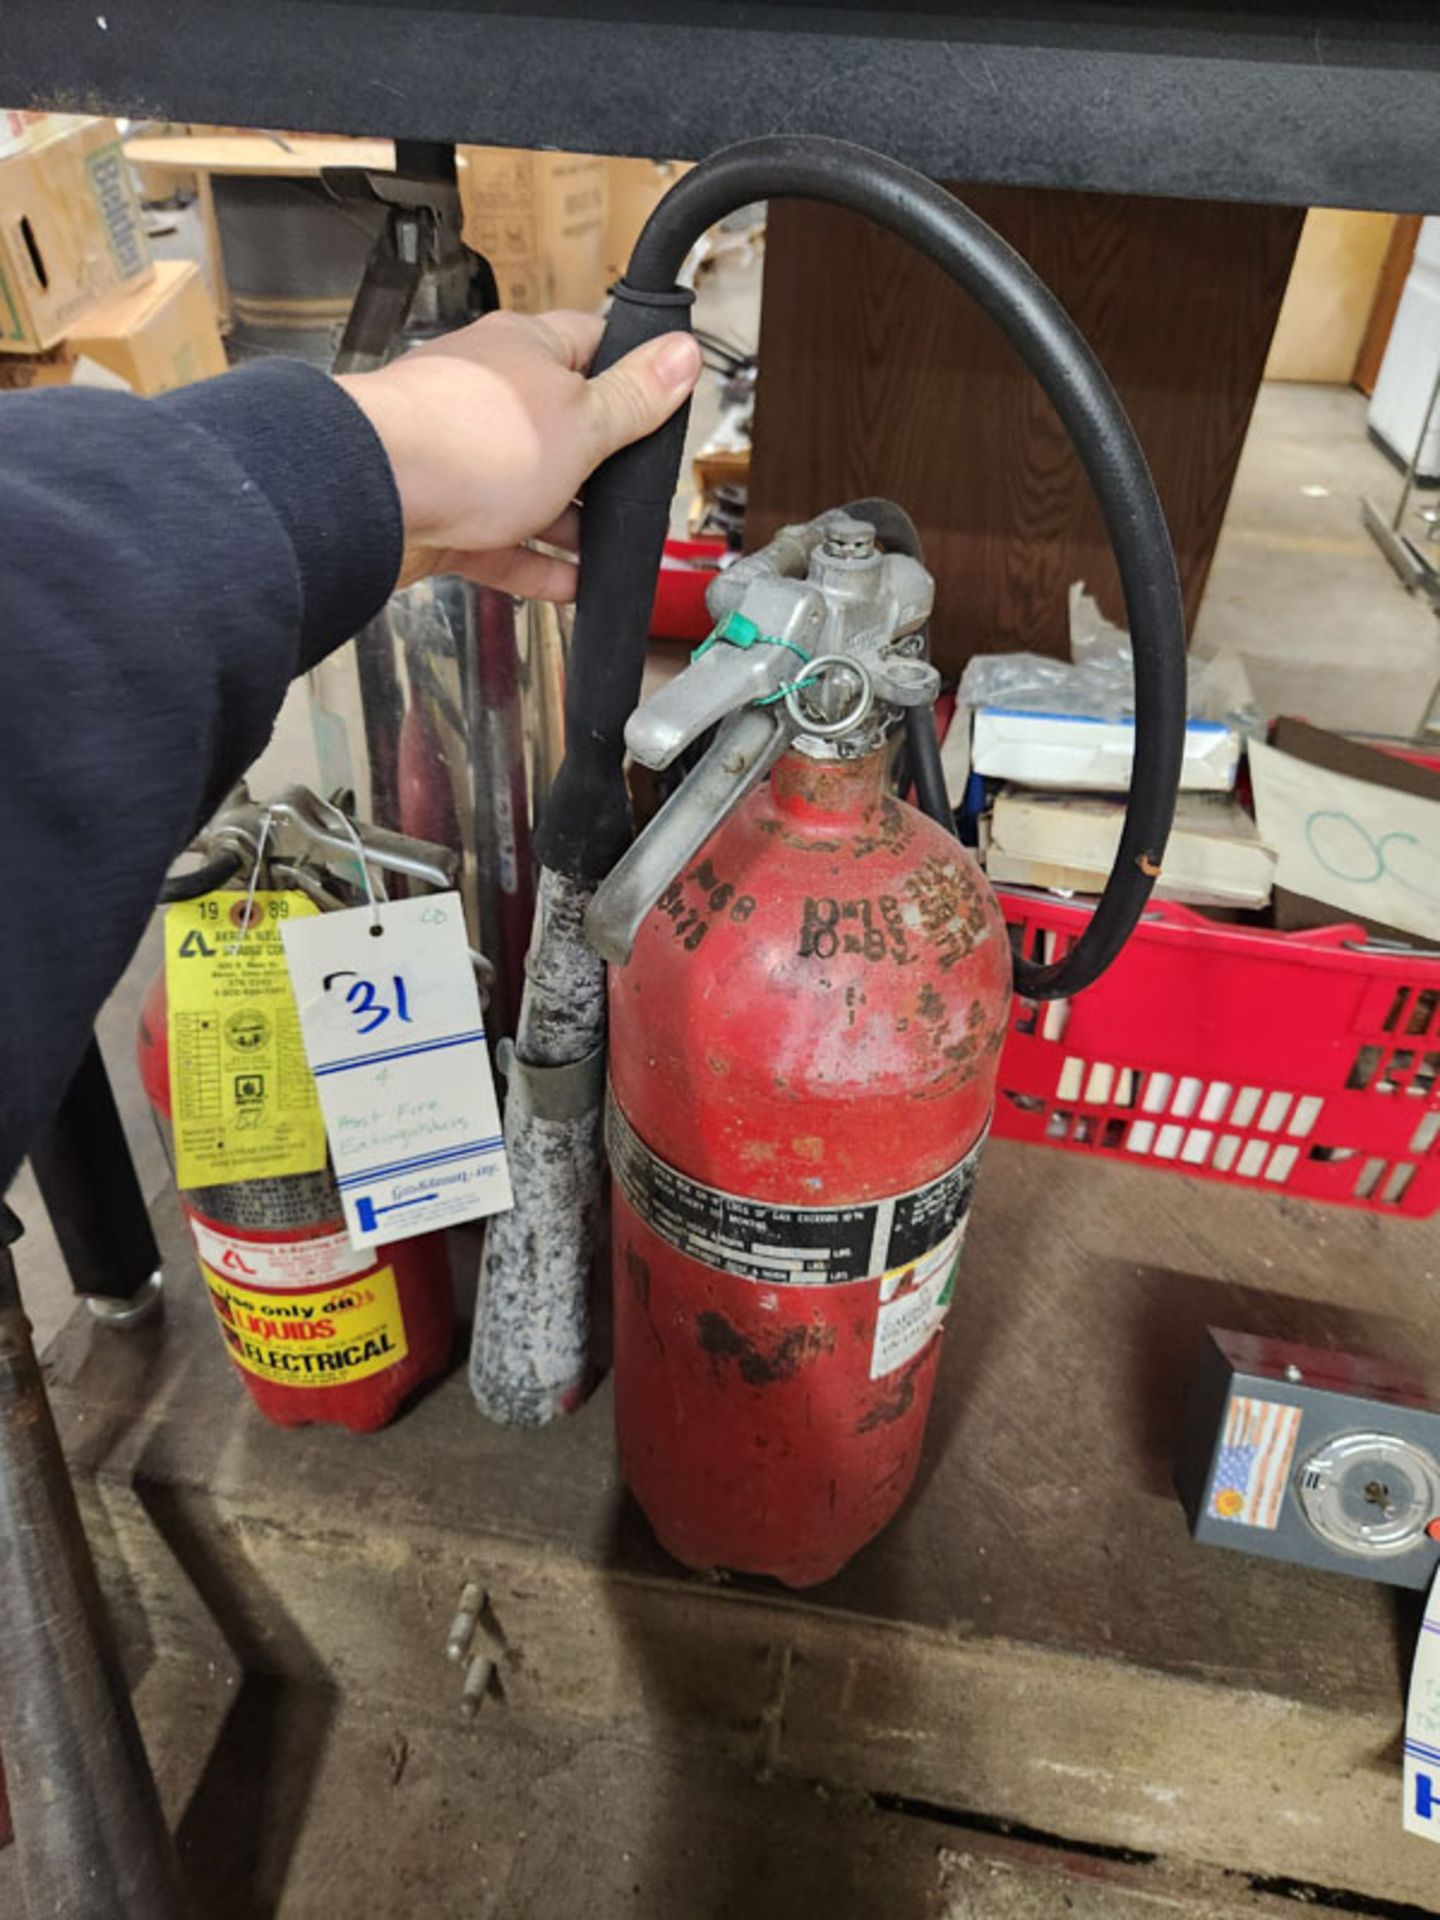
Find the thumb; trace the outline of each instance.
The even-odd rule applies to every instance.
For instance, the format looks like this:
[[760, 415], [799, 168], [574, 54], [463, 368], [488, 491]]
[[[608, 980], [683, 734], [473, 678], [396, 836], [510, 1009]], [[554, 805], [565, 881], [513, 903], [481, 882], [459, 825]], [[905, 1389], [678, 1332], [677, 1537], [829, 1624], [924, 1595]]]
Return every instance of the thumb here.
[[596, 465], [622, 447], [639, 440], [662, 425], [691, 394], [701, 370], [701, 348], [690, 333], [670, 333], [631, 351], [613, 366], [587, 383], [584, 400], [590, 456]]

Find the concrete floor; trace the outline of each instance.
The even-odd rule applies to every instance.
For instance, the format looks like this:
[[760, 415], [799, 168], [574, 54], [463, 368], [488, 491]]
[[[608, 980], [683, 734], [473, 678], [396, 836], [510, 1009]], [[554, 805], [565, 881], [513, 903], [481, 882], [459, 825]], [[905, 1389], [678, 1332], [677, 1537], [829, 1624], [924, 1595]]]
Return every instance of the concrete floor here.
[[1415, 732], [1440, 675], [1440, 625], [1428, 602], [1407, 594], [1360, 523], [1360, 501], [1367, 494], [1388, 509], [1398, 496], [1401, 475], [1366, 436], [1366, 399], [1350, 389], [1287, 383], [1262, 386], [1192, 643], [1198, 657], [1233, 647], [1244, 657], [1261, 712], [1298, 714], [1329, 728], [1405, 736]]

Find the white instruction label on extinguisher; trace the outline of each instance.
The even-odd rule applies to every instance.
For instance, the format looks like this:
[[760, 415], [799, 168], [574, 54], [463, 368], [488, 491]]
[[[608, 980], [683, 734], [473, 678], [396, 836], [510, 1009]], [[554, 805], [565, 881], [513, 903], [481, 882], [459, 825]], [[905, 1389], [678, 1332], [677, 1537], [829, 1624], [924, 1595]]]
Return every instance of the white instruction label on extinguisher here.
[[952, 1300], [966, 1221], [962, 1222], [938, 1245], [907, 1265], [888, 1270], [880, 1277], [880, 1295], [870, 1372], [872, 1381], [899, 1369], [918, 1355], [940, 1329]]
[[237, 1282], [277, 1291], [330, 1285], [368, 1270], [375, 1262], [370, 1249], [355, 1249], [345, 1229], [306, 1239], [266, 1242], [235, 1236], [193, 1217], [190, 1223], [200, 1260], [206, 1267]]

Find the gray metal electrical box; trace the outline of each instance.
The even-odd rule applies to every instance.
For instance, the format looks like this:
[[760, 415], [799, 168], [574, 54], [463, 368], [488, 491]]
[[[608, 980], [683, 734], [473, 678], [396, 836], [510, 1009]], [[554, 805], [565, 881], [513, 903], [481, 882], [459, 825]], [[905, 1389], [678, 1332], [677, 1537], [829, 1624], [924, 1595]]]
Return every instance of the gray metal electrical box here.
[[1427, 1586], [1440, 1559], [1440, 1413], [1422, 1384], [1379, 1362], [1247, 1334], [1211, 1329], [1187, 1401], [1176, 1483], [1195, 1538], [1201, 1542], [1414, 1589]]

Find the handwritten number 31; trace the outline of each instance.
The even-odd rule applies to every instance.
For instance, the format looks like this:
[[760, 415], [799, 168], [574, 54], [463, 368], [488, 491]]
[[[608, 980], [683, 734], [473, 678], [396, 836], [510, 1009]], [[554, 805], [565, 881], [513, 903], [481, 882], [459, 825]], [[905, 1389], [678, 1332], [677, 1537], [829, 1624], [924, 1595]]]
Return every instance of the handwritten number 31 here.
[[393, 1018], [403, 1023], [412, 1023], [406, 985], [402, 975], [392, 975], [389, 982], [390, 998], [385, 998], [375, 982], [348, 970], [342, 970], [327, 975], [322, 985], [327, 993], [336, 988], [338, 982], [348, 980], [352, 983], [344, 992], [344, 1002], [355, 1020], [357, 1035], [368, 1036]]

